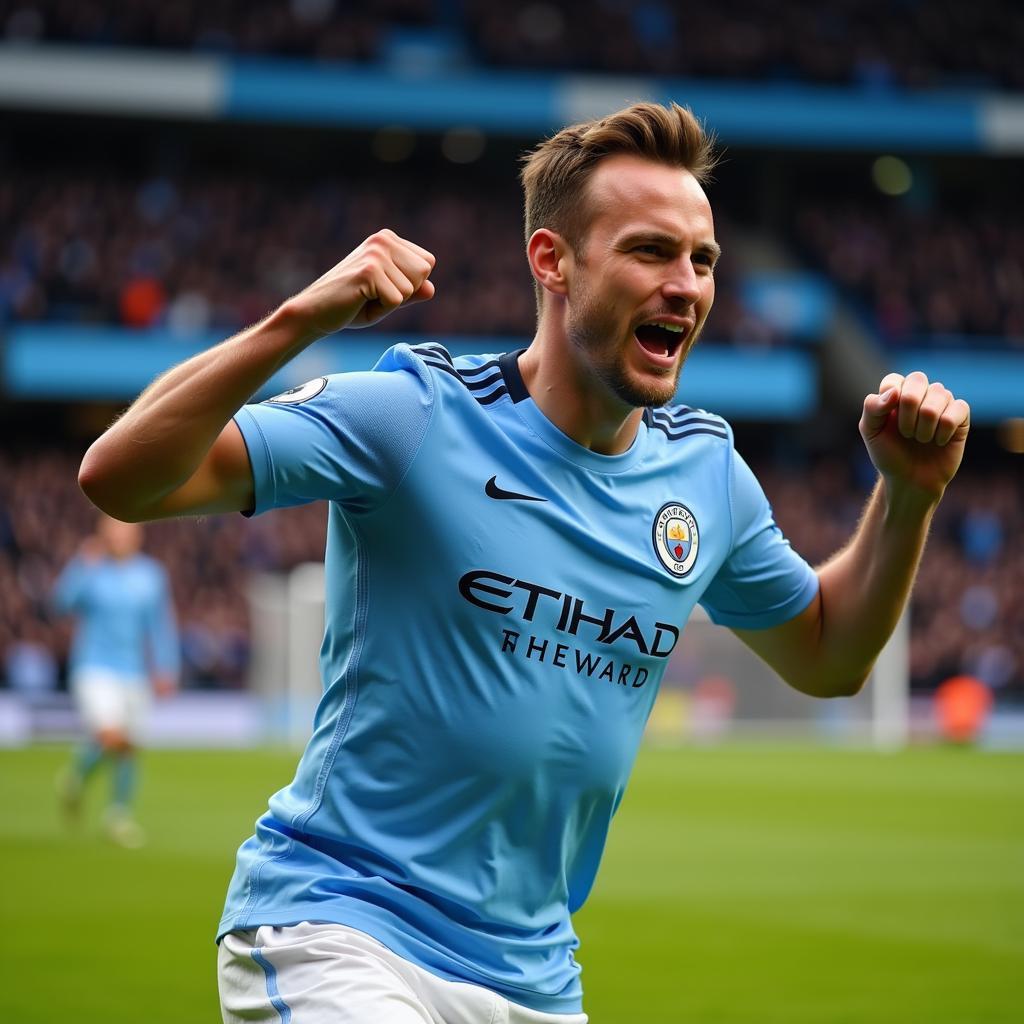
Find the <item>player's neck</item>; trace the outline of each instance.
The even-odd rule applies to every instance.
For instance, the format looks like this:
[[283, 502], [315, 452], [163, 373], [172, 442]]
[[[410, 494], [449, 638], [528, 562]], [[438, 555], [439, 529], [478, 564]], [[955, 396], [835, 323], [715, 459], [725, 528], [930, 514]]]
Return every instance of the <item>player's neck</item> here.
[[545, 332], [542, 324], [529, 348], [519, 357], [519, 369], [526, 387], [535, 404], [556, 427], [583, 447], [602, 455], [619, 455], [628, 450], [634, 441], [643, 412], [624, 403], [608, 390], [583, 361], [573, 357], [569, 344], [562, 344]]

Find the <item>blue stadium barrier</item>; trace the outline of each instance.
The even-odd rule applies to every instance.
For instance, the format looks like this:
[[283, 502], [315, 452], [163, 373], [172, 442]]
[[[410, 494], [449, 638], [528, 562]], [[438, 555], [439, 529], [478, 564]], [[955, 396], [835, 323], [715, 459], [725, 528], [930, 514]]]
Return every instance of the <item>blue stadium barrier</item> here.
[[931, 349], [892, 349], [887, 358], [893, 369], [904, 374], [920, 369], [933, 381], [940, 381], [971, 406], [972, 421], [976, 423], [993, 423], [1007, 418], [1024, 416], [1024, 350], [980, 351], [970, 349], [970, 339], [964, 337], [960, 351], [938, 351]]
[[[5, 391], [10, 398], [35, 399], [128, 401], [136, 395], [160, 372], [221, 340], [217, 334], [184, 340], [164, 330], [135, 331], [113, 328], [45, 324], [17, 326], [8, 333], [3, 349], [2, 368]], [[699, 345], [688, 361], [678, 399], [687, 404], [735, 417], [779, 420], [798, 419], [812, 413], [818, 405], [817, 369], [814, 358], [806, 352], [790, 350], [748, 350]], [[529, 339], [510, 337], [468, 337], [428, 338], [363, 331], [326, 339], [309, 348], [273, 377], [259, 397], [267, 397], [320, 375], [371, 368], [384, 349], [400, 342], [441, 341], [452, 353], [501, 352], [527, 345]]]
[[1012, 94], [964, 90], [911, 91], [810, 86], [768, 82], [716, 83], [687, 79], [531, 72], [431, 70], [418, 61], [411, 66], [361, 67], [274, 58], [230, 58], [191, 54], [118, 53], [109, 49], [48, 45], [25, 47], [0, 45], [0, 103], [6, 107], [209, 120], [227, 119], [371, 127], [394, 124], [431, 132], [463, 125], [500, 135], [537, 136], [570, 122], [604, 114], [636, 99], [675, 100], [690, 105], [727, 144], [779, 147], [854, 148], [1009, 153], [1024, 153], [1024, 98]]

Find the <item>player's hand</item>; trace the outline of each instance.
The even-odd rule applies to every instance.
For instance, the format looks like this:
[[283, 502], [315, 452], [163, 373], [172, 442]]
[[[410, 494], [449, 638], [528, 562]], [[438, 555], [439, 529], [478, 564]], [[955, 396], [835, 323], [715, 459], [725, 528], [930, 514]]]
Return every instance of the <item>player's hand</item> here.
[[400, 306], [431, 299], [434, 294], [434, 285], [428, 278], [435, 265], [435, 258], [429, 251], [400, 237], [389, 228], [374, 233], [343, 260], [289, 301], [287, 305], [313, 334], [326, 335], [347, 327], [365, 327], [377, 322]]
[[960, 465], [970, 424], [970, 409], [966, 402], [957, 398], [940, 383], [930, 383], [924, 373], [915, 370], [906, 376], [891, 372], [883, 378], [877, 392], [865, 398], [859, 428], [872, 461], [889, 486], [904, 489], [929, 502], [938, 501]]

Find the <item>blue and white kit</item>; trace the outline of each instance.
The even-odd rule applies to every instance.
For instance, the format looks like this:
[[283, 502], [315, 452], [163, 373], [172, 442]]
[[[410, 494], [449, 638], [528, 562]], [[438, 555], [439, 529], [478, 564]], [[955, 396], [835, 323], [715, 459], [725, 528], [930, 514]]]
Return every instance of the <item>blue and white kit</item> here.
[[69, 562], [55, 584], [54, 601], [59, 610], [78, 616], [70, 658], [71, 676], [90, 670], [101, 670], [130, 685], [144, 685], [154, 671], [174, 677], [178, 674], [180, 656], [177, 633], [167, 574], [157, 561], [143, 554], [137, 554], [125, 559], [106, 557], [92, 563], [78, 556]]
[[581, 991], [571, 916], [589, 894], [668, 656], [698, 601], [715, 622], [744, 629], [770, 628], [802, 612], [817, 592], [817, 576], [783, 539], [759, 484], [734, 449], [730, 427], [718, 416], [680, 406], [647, 411], [630, 450], [610, 457], [582, 448], [556, 428], [530, 398], [518, 369], [518, 353], [452, 358], [439, 346], [396, 346], [372, 370], [319, 379], [237, 414], [255, 479], [255, 511], [328, 499], [326, 634], [320, 657], [325, 692], [293, 783], [275, 795], [239, 855], [219, 932], [308, 921], [344, 924], [367, 933], [401, 956], [440, 977], [480, 985], [534, 1010], [580, 1013]]

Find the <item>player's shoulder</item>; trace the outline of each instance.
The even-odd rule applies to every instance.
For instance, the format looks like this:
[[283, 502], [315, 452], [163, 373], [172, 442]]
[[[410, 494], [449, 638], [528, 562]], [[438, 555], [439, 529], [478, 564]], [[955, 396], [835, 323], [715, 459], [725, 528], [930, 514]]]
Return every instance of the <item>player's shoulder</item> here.
[[497, 356], [469, 355], [454, 357], [443, 345], [434, 342], [412, 343], [399, 343], [383, 351], [372, 368], [331, 373], [312, 379], [265, 400], [259, 404], [301, 414], [280, 422], [300, 426], [308, 419], [333, 424], [373, 423], [381, 428], [381, 416], [392, 429], [402, 423], [411, 429], [424, 429], [440, 396], [452, 395], [474, 408], [492, 403], [508, 393]]
[[454, 356], [440, 343], [429, 342], [408, 346], [408, 356], [418, 361], [425, 371], [431, 375], [434, 385], [465, 399], [471, 399], [481, 406], [487, 406], [510, 394], [500, 363], [501, 354], [471, 354]]
[[371, 369], [347, 370], [321, 375], [263, 400], [258, 404], [279, 407], [305, 407], [330, 418], [334, 412], [349, 410], [353, 405], [386, 403], [390, 407], [406, 398], [422, 401], [429, 398], [432, 390], [431, 378], [421, 358], [414, 354], [410, 346], [402, 344], [385, 349]]
[[133, 557], [133, 568], [143, 577], [159, 582], [164, 581], [168, 575], [165, 566], [156, 558], [144, 552], [140, 552]]
[[681, 404], [645, 408], [643, 419], [649, 431], [666, 446], [674, 447], [688, 443], [688, 448], [698, 441], [704, 441], [710, 445], [731, 448], [733, 443], [733, 433], [728, 421], [715, 413]]

